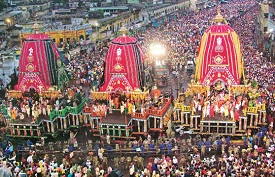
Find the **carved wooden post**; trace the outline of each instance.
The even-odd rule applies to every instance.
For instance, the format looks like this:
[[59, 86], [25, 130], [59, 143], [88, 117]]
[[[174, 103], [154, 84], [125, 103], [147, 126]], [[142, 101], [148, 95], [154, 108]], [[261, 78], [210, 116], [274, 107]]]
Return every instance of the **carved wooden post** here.
[[242, 130], [242, 123], [243, 119], [241, 117], [239, 120], [239, 130]]
[[244, 126], [243, 127], [245, 131], [247, 128], [247, 117], [245, 117], [244, 120]]
[[[115, 130], [115, 126], [113, 126], [113, 140], [115, 140], [116, 131]], [[102, 129], [102, 133], [103, 135], [103, 131]]]
[[193, 122], [194, 116], [191, 116], [190, 121], [190, 128], [193, 128]]
[[76, 115], [76, 125], [79, 125], [79, 115]]
[[255, 122], [254, 123], [256, 127], [258, 123], [258, 114], [255, 114]]
[[67, 121], [65, 117], [63, 120], [64, 122], [63, 126], [64, 124], [64, 129], [67, 129]]
[[262, 113], [263, 113], [260, 109], [259, 114], [259, 120], [258, 121], [260, 125], [262, 121]]
[[181, 120], [180, 118], [181, 124], [184, 124], [184, 120], [185, 116], [184, 112], [181, 112]]
[[87, 122], [88, 118], [87, 120], [88, 115], [83, 114], [83, 120], [86, 125], [88, 121]]
[[95, 123], [94, 122], [95, 120], [94, 119], [90, 119], [91, 128], [94, 129], [95, 127]]
[[49, 122], [45, 123], [47, 124], [47, 130], [49, 134], [51, 131], [50, 129]]
[[53, 134], [55, 132], [54, 127], [54, 125], [51, 121], [51, 128]]
[[161, 117], [160, 119], [160, 123], [159, 128], [162, 129], [163, 129], [163, 118]]
[[73, 118], [72, 122], [73, 120], [73, 125], [77, 125], [75, 123], [75, 115], [72, 115], [72, 120]]
[[263, 123], [266, 123], [266, 111], [264, 111], [263, 114]]
[[232, 134], [235, 134], [236, 132], [236, 123], [234, 123], [233, 126], [232, 130]]
[[140, 121], [139, 120], [137, 121], [138, 125], [138, 132], [140, 132]]
[[203, 131], [203, 123], [201, 121], [200, 126], [200, 133], [204, 132]]
[[60, 118], [60, 129], [63, 130], [64, 130], [63, 127], [63, 118]]
[[147, 132], [147, 120], [145, 120], [144, 123], [144, 132]]

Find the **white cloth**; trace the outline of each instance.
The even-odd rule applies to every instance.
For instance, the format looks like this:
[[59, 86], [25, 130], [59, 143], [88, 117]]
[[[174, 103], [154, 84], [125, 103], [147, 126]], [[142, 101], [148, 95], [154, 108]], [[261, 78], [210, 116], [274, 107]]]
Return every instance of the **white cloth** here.
[[33, 163], [33, 156], [31, 154], [27, 159], [27, 162], [30, 163], [28, 164]]
[[133, 164], [129, 170], [130, 175], [133, 175], [135, 171], [134, 165]]
[[178, 163], [178, 159], [175, 157], [174, 156], [172, 162], [173, 160], [173, 164], [177, 164]]

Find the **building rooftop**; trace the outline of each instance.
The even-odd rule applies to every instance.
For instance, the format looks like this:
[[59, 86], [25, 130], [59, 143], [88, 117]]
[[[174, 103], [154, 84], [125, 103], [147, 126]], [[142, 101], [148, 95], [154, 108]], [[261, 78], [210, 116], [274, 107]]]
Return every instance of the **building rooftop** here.
[[125, 10], [130, 9], [126, 6], [107, 6], [105, 7], [91, 7], [92, 10], [107, 10], [105, 9], [112, 10]]
[[3, 21], [7, 18], [12, 17], [18, 14], [22, 13], [22, 11], [9, 11], [11, 12], [4, 13], [0, 13], [0, 21]]
[[22, 13], [22, 11], [13, 11], [9, 12], [5, 15], [10, 16], [16, 15]]

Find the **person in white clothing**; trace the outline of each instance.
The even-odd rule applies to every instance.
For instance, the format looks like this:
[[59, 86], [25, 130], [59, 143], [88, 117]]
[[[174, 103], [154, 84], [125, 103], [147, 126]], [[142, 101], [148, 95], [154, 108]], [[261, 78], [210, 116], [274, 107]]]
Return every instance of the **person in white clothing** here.
[[129, 170], [130, 177], [134, 177], [135, 171], [134, 164], [132, 162]]
[[174, 166], [177, 166], [178, 164], [178, 160], [174, 155], [172, 161], [172, 162]]
[[27, 159], [27, 161], [29, 164], [33, 163], [33, 155], [31, 154]]

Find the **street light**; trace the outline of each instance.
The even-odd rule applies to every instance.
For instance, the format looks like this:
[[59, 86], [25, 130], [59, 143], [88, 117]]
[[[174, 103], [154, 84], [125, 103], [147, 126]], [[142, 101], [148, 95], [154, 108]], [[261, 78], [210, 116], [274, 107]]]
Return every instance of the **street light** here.
[[[157, 78], [156, 79], [158, 83], [160, 80], [159, 80], [161, 77], [161, 81], [163, 83], [163, 78], [166, 78], [167, 81], [167, 76], [169, 75], [165, 60], [166, 49], [165, 48], [162, 44], [158, 43], [154, 43], [150, 45], [149, 49], [150, 55], [151, 53], [150, 61], [151, 65], [153, 62], [153, 67], [152, 65], [153, 71], [154, 73]], [[153, 60], [153, 61], [151, 60], [152, 58]]]
[[11, 20], [12, 19], [8, 18], [6, 20], [8, 28], [10, 26]]
[[165, 54], [165, 48], [163, 47], [164, 46], [158, 43], [154, 43], [150, 45], [150, 53], [154, 56]]
[[99, 26], [98, 22], [95, 23], [96, 29], [96, 42], [98, 38], [98, 28], [97, 27]]
[[157, 59], [157, 57], [162, 56], [166, 54], [166, 50], [163, 45], [162, 45], [158, 43], [154, 43], [152, 44], [151, 44], [149, 49], [150, 53], [153, 57]]

